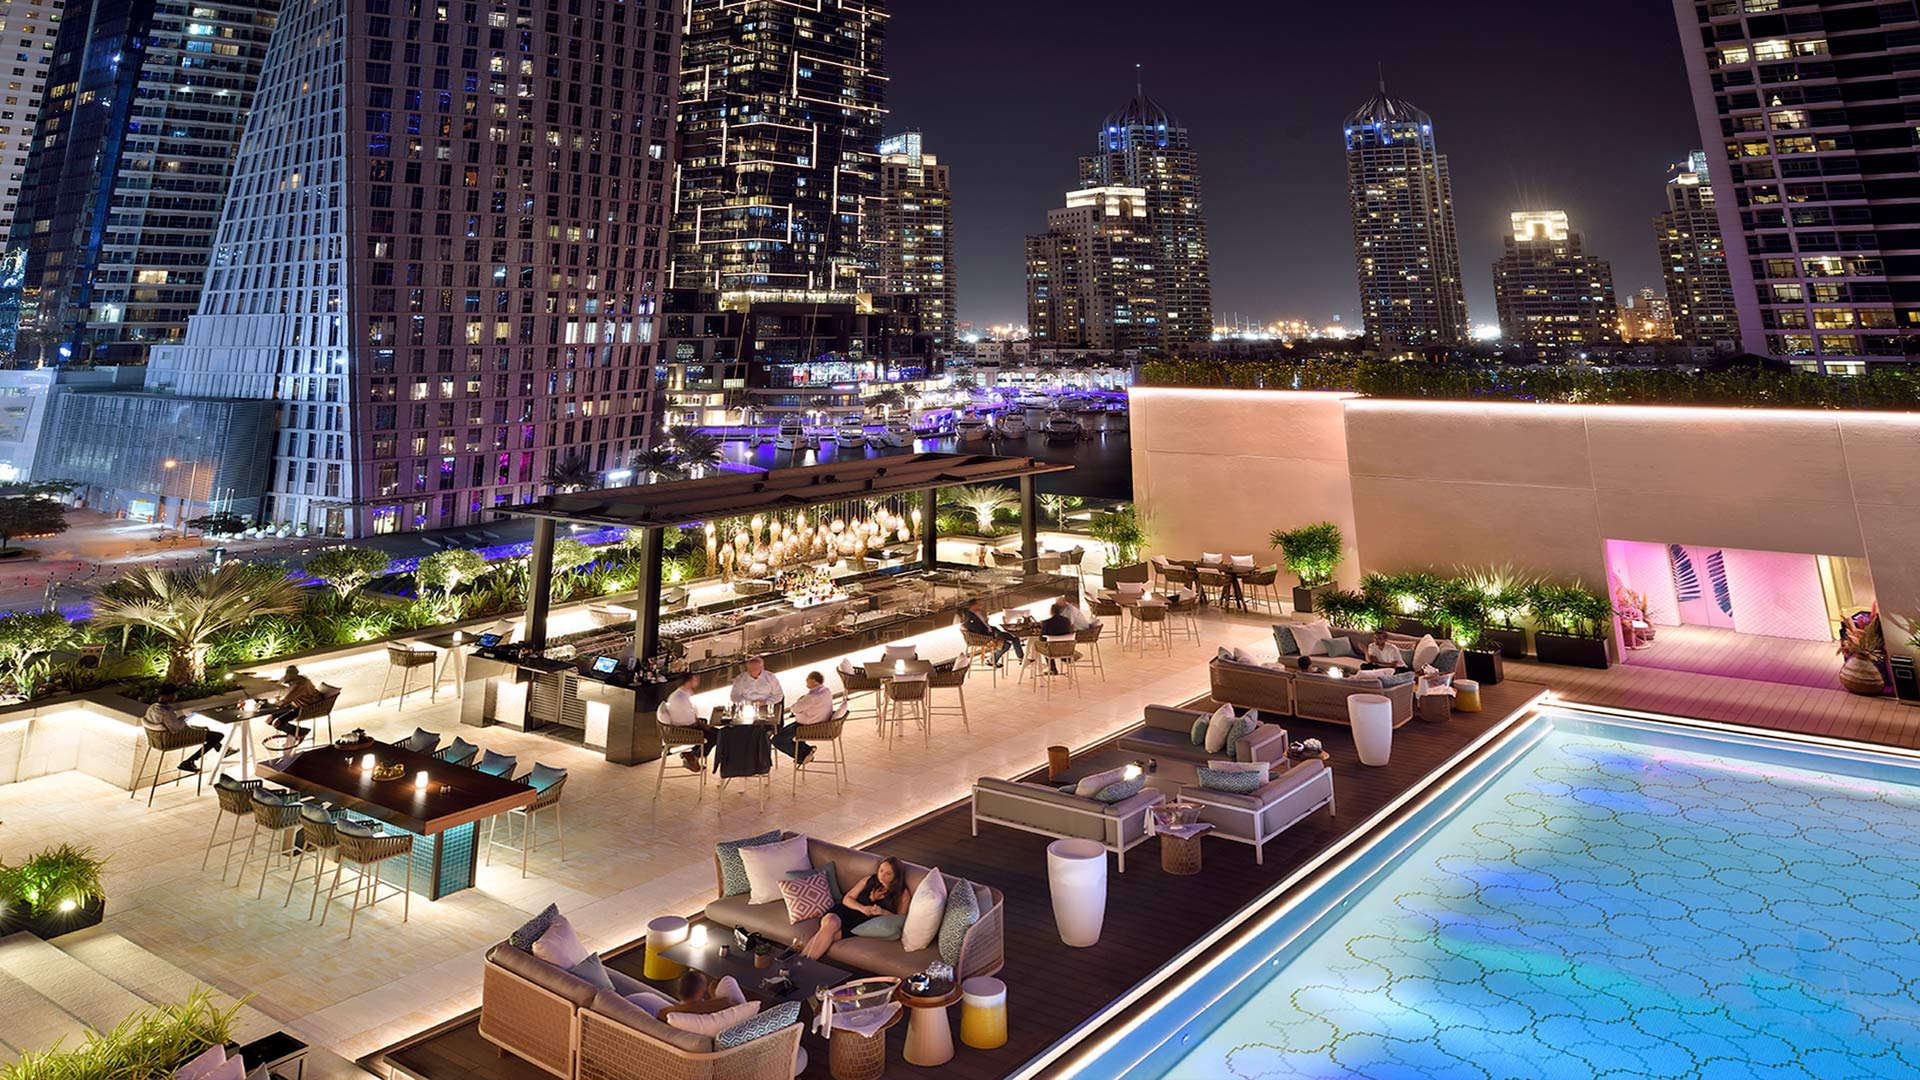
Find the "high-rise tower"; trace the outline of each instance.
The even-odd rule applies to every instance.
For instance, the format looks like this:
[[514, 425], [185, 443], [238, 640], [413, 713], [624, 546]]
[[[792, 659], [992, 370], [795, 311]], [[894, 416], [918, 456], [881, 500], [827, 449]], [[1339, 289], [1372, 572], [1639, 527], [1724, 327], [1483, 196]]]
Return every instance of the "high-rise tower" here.
[[1378, 93], [1347, 118], [1344, 126], [1351, 216], [1361, 305], [1368, 342], [1377, 348], [1415, 347], [1464, 341], [1468, 330], [1447, 158], [1436, 150], [1431, 117], [1406, 101], [1388, 95], [1383, 81]]
[[1738, 335], [1738, 316], [1704, 151], [1694, 151], [1686, 161], [1670, 166], [1665, 188], [1668, 209], [1654, 218], [1654, 233], [1675, 335], [1689, 346], [1731, 348]]
[[876, 244], [881, 261], [886, 293], [918, 295], [921, 323], [936, 348], [949, 349], [954, 339], [956, 285], [953, 253], [952, 212], [948, 167], [924, 151], [921, 132], [911, 131], [885, 139], [879, 146], [881, 183]]
[[1571, 229], [1568, 215], [1562, 210], [1513, 211], [1503, 254], [1493, 267], [1496, 300], [1503, 337], [1541, 356], [1556, 357], [1619, 341], [1619, 320], [1610, 263], [1586, 252], [1582, 236]]
[[502, 0], [433, 5], [410, 0], [314, 0], [288, 6], [267, 61], [213, 249], [208, 285], [182, 345], [156, 347], [147, 383], [188, 395], [276, 399], [283, 403], [266, 516], [335, 536], [436, 528], [484, 521], [488, 508], [531, 500], [556, 462], [576, 454], [595, 470], [616, 470], [645, 437], [663, 263], [679, 21], [673, 0], [617, 0], [569, 9]]
[[1135, 187], [1145, 192], [1146, 227], [1156, 249], [1153, 259], [1158, 331], [1149, 343], [1171, 348], [1207, 342], [1213, 332], [1208, 242], [1197, 159], [1187, 130], [1137, 83], [1134, 98], [1105, 119], [1097, 135], [1095, 153], [1080, 158], [1081, 187]]
[[1035, 342], [1053, 346], [1118, 351], [1157, 346], [1161, 341], [1160, 296], [1153, 270], [1162, 248], [1153, 228], [1147, 192], [1137, 187], [1103, 186], [1067, 192], [1065, 207], [1049, 210], [1047, 232], [1026, 237], [1029, 328]]
[[45, 88], [46, 75], [57, 36], [60, 19], [60, 5], [42, 0], [0, 0], [0, 56], [11, 58], [4, 76], [4, 98], [0, 100], [0, 239], [8, 234], [24, 178], [29, 151]]
[[141, 362], [153, 344], [178, 340], [205, 284], [207, 252], [228, 186], [235, 153], [280, 7], [280, 0], [195, 0], [192, 4], [146, 0], [76, 0], [65, 8], [10, 235], [18, 282], [0, 302], [0, 319], [18, 326], [17, 354], [26, 359]]

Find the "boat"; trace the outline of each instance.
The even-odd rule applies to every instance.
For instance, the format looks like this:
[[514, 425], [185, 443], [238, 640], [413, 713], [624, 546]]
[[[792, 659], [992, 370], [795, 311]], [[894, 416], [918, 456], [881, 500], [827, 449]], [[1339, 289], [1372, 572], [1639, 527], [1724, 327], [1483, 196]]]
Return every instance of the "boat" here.
[[1122, 405], [1107, 409], [1104, 416], [1106, 430], [1111, 432], [1126, 431], [1130, 429], [1130, 416], [1126, 406]]
[[1079, 422], [1070, 413], [1057, 410], [1048, 415], [1042, 430], [1049, 443], [1069, 443], [1078, 441], [1084, 436], [1084, 432]]
[[1104, 411], [1096, 402], [1086, 398], [1075, 398], [1070, 407], [1074, 418], [1084, 433], [1091, 435], [1098, 433], [1101, 418]]
[[906, 420], [892, 419], [887, 421], [881, 430], [869, 432], [866, 437], [869, 446], [876, 448], [913, 448], [915, 441], [913, 428]]
[[1011, 439], [1024, 438], [1028, 429], [1023, 410], [1015, 408], [998, 413], [996, 428], [1000, 437]]
[[775, 441], [776, 447], [781, 450], [795, 451], [817, 449], [818, 443], [815, 437], [806, 430], [800, 419], [790, 418], [781, 421]]
[[863, 445], [867, 436], [865, 425], [861, 417], [848, 417], [842, 421], [833, 434], [834, 441], [839, 445], [845, 447]]
[[1035, 409], [1046, 409], [1051, 407], [1053, 403], [1051, 398], [1046, 394], [1036, 391], [1028, 391], [1019, 394], [1016, 399], [1017, 403], [1023, 407]]
[[957, 440], [962, 443], [986, 440], [990, 435], [990, 429], [988, 420], [976, 414], [965, 414], [954, 420], [954, 430]]

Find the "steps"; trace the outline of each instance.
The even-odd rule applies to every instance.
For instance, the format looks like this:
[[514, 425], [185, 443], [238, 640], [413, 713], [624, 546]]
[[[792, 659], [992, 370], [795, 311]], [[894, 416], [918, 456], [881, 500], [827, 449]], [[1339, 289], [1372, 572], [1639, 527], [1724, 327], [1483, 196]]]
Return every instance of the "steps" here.
[[[43, 1052], [57, 1043], [70, 1047], [80, 1044], [88, 1030], [109, 1030], [131, 1014], [156, 1004], [181, 1001], [203, 981], [115, 932], [97, 926], [46, 942], [23, 932], [0, 940], [0, 1060], [10, 1060], [25, 1052]], [[372, 1074], [318, 1046], [309, 1050], [305, 1073], [309, 1080], [364, 1080]], [[243, 1044], [288, 1026], [250, 1005], [241, 1004], [235, 1014], [234, 1040]], [[214, 1002], [222, 1008], [234, 1005], [233, 997], [215, 989]]]

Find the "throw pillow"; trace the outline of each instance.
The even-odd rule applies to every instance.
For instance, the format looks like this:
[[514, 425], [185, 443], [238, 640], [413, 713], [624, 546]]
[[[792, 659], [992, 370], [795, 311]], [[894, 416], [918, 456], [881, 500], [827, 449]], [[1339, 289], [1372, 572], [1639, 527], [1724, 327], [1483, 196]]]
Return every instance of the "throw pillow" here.
[[1431, 666], [1440, 672], [1451, 674], [1459, 662], [1460, 650], [1451, 646], [1449, 642], [1440, 642], [1441, 648], [1431, 660]]
[[732, 1006], [708, 1013], [672, 1011], [667, 1014], [666, 1021], [671, 1027], [718, 1039], [721, 1033], [758, 1017], [761, 1009], [760, 1002], [749, 1001], [745, 1004]]
[[557, 905], [549, 904], [546, 908], [522, 925], [508, 936], [508, 944], [523, 951], [531, 951], [534, 944], [559, 915]]
[[223, 1044], [209, 1047], [190, 1061], [177, 1068], [172, 1075], [177, 1080], [201, 1080], [223, 1064], [228, 1058]]
[[956, 879], [949, 891], [938, 935], [938, 945], [943, 961], [957, 968], [960, 958], [961, 947], [966, 933], [978, 921], [980, 913], [974, 889], [967, 881]]
[[801, 1005], [800, 1001], [791, 1001], [773, 1006], [754, 1016], [714, 1035], [715, 1049], [726, 1049], [740, 1046], [759, 1038], [779, 1031], [798, 1022]]
[[1210, 714], [1200, 716], [1195, 719], [1190, 730], [1190, 743], [1194, 746], [1200, 746], [1204, 744], [1206, 732], [1211, 719]]
[[836, 670], [843, 676], [858, 675], [862, 673], [860, 669], [855, 666], [850, 658], [841, 660]]
[[905, 915], [883, 915], [868, 918], [857, 925], [850, 931], [851, 935], [886, 940], [900, 940], [906, 919]]
[[796, 924], [823, 916], [834, 907], [835, 896], [828, 889], [826, 873], [819, 871], [813, 871], [796, 877], [790, 876], [778, 881], [778, 890], [785, 902], [789, 921]]
[[534, 943], [531, 951], [535, 957], [561, 968], [568, 969], [580, 963], [589, 955], [587, 949], [581, 944], [565, 915], [559, 915]]
[[1272, 631], [1281, 657], [1296, 656], [1301, 654], [1300, 648], [1293, 634], [1292, 626], [1284, 624], [1273, 624]]
[[1248, 794], [1261, 786], [1260, 774], [1253, 772], [1225, 772], [1202, 767], [1196, 770], [1200, 785], [1204, 789], [1227, 793]]
[[1325, 655], [1326, 644], [1333, 635], [1331, 625], [1326, 620], [1315, 620], [1307, 622], [1297, 622], [1291, 625], [1293, 637], [1302, 655]]
[[781, 840], [782, 833], [777, 829], [752, 837], [716, 843], [716, 852], [722, 880], [722, 896], [741, 895], [751, 890], [739, 852], [743, 848], [763, 845]]
[[1232, 661], [1243, 665], [1256, 666], [1261, 663], [1260, 659], [1248, 651], [1234, 647], [1230, 652]]
[[1144, 774], [1130, 780], [1123, 778], [1107, 785], [1094, 793], [1092, 797], [1103, 804], [1114, 804], [1132, 797], [1141, 791], [1145, 783]]
[[1335, 635], [1328, 640], [1325, 655], [1332, 657], [1341, 657], [1354, 658], [1358, 656], [1351, 640], [1343, 635]]
[[246, 1070], [243, 1058], [237, 1055], [226, 1058], [222, 1063], [202, 1074], [200, 1080], [246, 1080]]
[[824, 872], [829, 893], [837, 899], [845, 894], [838, 882], [836, 865], [832, 862], [827, 862], [807, 870], [796, 870], [790, 871], [784, 876], [788, 879], [797, 879], [815, 871]]
[[1440, 650], [1440, 646], [1431, 635], [1423, 635], [1414, 647], [1411, 666], [1416, 670], [1429, 665]]
[[1210, 754], [1221, 753], [1226, 741], [1228, 731], [1239, 718], [1231, 706], [1223, 704], [1210, 717], [1204, 745], [1206, 752]]
[[1148, 584], [1143, 582], [1120, 582], [1116, 587], [1116, 591], [1123, 596], [1140, 596], [1148, 591]]
[[1216, 648], [1216, 659], [1229, 662], [1238, 662], [1234, 650], [1224, 646]]
[[1237, 758], [1237, 749], [1241, 740], [1255, 731], [1260, 724], [1257, 718], [1251, 712], [1238, 717], [1235, 722], [1229, 729], [1222, 747], [1222, 751], [1228, 758]]
[[1205, 564], [1216, 565], [1225, 564], [1226, 558], [1222, 553], [1203, 552], [1201, 562]]
[[1222, 760], [1208, 760], [1205, 767], [1215, 772], [1232, 773], [1254, 773], [1259, 775], [1263, 784], [1270, 778], [1272, 762], [1245, 762]]
[[1249, 570], [1253, 569], [1255, 561], [1253, 555], [1235, 555], [1231, 557], [1231, 564], [1233, 568]]
[[773, 903], [782, 899], [780, 883], [789, 871], [811, 869], [807, 836], [797, 834], [785, 840], [741, 849], [740, 853], [749, 883], [749, 904]]
[[1389, 689], [1413, 682], [1417, 677], [1414, 672], [1393, 672], [1381, 671], [1378, 677], [1379, 685], [1384, 689]]
[[1075, 785], [1074, 795], [1090, 798], [1104, 788], [1123, 779], [1125, 770], [1124, 766], [1093, 774], [1084, 778]]
[[657, 1018], [661, 1010], [675, 1004], [672, 999], [651, 991], [641, 991], [622, 996], [650, 1016]]
[[598, 953], [594, 952], [587, 955], [582, 961], [567, 968], [568, 972], [602, 989], [611, 991], [615, 988]]
[[929, 947], [937, 937], [943, 917], [948, 890], [945, 880], [937, 868], [929, 870], [911, 897], [901, 935], [901, 944], [906, 951], [913, 952]]

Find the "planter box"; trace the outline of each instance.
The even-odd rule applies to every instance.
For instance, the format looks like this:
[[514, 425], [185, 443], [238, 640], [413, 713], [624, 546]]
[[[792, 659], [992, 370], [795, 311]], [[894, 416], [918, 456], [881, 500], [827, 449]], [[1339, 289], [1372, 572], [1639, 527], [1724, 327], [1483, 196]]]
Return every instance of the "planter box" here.
[[1403, 616], [1397, 616], [1390, 619], [1389, 628], [1394, 633], [1417, 638], [1431, 634], [1437, 640], [1447, 637], [1444, 630], [1434, 628], [1415, 618]]
[[1464, 665], [1466, 676], [1484, 686], [1495, 685], [1504, 680], [1502, 654], [1498, 651], [1469, 650], [1464, 653]]
[[1525, 657], [1527, 652], [1526, 632], [1521, 629], [1487, 628], [1482, 631], [1477, 644], [1487, 651], [1496, 651], [1506, 658], [1517, 659]]
[[1330, 582], [1312, 586], [1295, 586], [1292, 590], [1292, 601], [1295, 614], [1312, 613], [1315, 609], [1317, 597], [1333, 589], [1335, 585]]
[[104, 900], [96, 898], [73, 911], [64, 913], [56, 911], [37, 915], [9, 911], [0, 915], [0, 937], [19, 932], [26, 932], [45, 940], [51, 940], [61, 935], [95, 926], [101, 922], [104, 914]]
[[1134, 563], [1118, 566], [1103, 566], [1102, 571], [1103, 588], [1114, 589], [1122, 582], [1139, 583], [1148, 583], [1153, 579], [1150, 565], [1146, 563]]
[[1606, 640], [1585, 638], [1536, 631], [1534, 635], [1535, 648], [1538, 659], [1543, 662], [1602, 669], [1610, 667], [1610, 658]]

